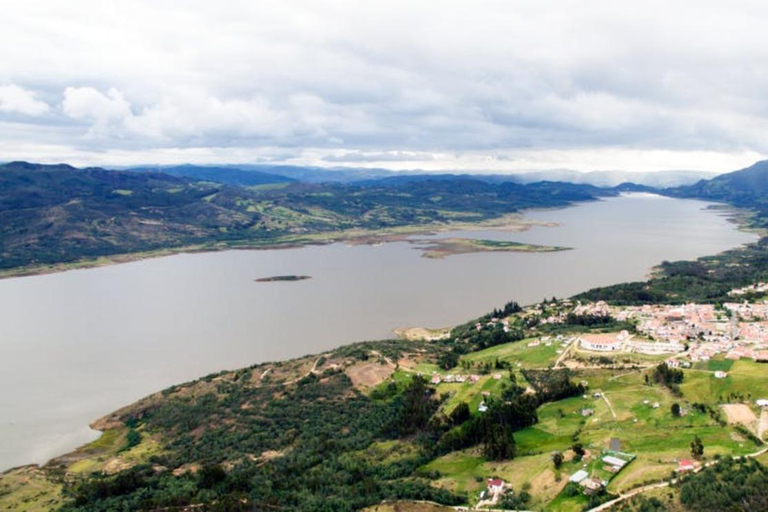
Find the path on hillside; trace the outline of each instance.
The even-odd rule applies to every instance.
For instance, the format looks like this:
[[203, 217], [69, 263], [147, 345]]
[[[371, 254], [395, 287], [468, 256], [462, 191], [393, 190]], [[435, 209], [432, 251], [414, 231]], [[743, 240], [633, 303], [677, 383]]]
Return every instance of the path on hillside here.
[[601, 396], [608, 406], [615, 420], [616, 418], [617, 420], [617, 415], [611, 403], [608, 398], [604, 392], [600, 390], [601, 391], [597, 391], [600, 392]]
[[762, 407], [759, 420], [758, 422], [757, 435], [762, 441], [764, 435], [768, 429], [768, 409]]
[[577, 340], [572, 341], [559, 357], [556, 361], [554, 365], [554, 369], [560, 368], [559, 367], [562, 361], [568, 354], [572, 349], [578, 342], [578, 338]]

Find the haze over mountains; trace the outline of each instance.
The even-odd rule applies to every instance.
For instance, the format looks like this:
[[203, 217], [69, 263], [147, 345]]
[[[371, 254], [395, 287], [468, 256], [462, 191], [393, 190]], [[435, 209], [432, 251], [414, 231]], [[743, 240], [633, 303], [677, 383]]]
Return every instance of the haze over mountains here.
[[379, 180], [387, 180], [391, 182], [402, 182], [432, 178], [443, 179], [459, 176], [491, 183], [533, 183], [543, 181], [563, 182], [604, 187], [613, 187], [627, 182], [657, 188], [665, 188], [693, 184], [700, 180], [714, 177], [718, 173], [688, 170], [677, 170], [646, 172], [616, 171], [598, 171], [584, 172], [566, 169], [560, 169], [520, 172], [508, 174], [468, 173], [447, 170], [443, 172], [417, 170], [405, 171], [394, 171], [385, 169], [345, 167], [329, 168], [306, 166], [267, 165], [229, 165], [207, 166], [186, 164], [175, 166], [145, 166], [125, 169], [133, 171], [151, 171], [215, 182], [247, 186], [296, 181], [311, 183], [374, 183]]

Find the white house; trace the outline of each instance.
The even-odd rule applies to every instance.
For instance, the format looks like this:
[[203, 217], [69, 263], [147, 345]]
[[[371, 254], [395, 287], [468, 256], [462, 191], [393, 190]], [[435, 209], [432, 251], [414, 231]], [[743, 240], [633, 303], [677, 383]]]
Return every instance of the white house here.
[[578, 483], [587, 478], [588, 474], [585, 470], [580, 470], [575, 473], [569, 478], [569, 481], [573, 482]]

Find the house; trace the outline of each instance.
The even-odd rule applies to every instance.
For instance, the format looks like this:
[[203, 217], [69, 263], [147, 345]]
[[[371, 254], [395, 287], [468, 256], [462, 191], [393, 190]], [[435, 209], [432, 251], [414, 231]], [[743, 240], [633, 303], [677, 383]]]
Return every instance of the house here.
[[488, 490], [491, 495], [496, 495], [502, 492], [506, 483], [500, 479], [493, 479], [489, 478], [487, 481]]
[[681, 459], [679, 462], [677, 471], [681, 473], [694, 470], [695, 468], [694, 462], [688, 459]]
[[727, 373], [723, 371], [715, 371], [715, 375], [714, 373], [715, 378], [722, 379], [727, 377]]
[[441, 383], [441, 379], [440, 375], [433, 375], [430, 381], [432, 385], [433, 384], [436, 385]]
[[586, 478], [587, 478], [588, 474], [586, 471], [582, 470], [578, 470], [577, 472], [572, 475], [569, 479], [570, 482], [579, 483]]
[[455, 377], [456, 376], [448, 374], [450, 375], [446, 375], [443, 380], [447, 383], [453, 383], [455, 379]]
[[594, 409], [584, 408], [585, 409], [581, 409], [580, 413], [583, 417], [587, 417], [592, 415], [595, 413]]
[[478, 375], [472, 374], [474, 375], [470, 375], [469, 379], [472, 384], [473, 382], [473, 384], [478, 382], [480, 378]]
[[580, 484], [584, 489], [584, 494], [588, 495], [592, 495], [598, 493], [602, 489], [604, 485], [602, 480], [592, 477], [594, 478], [587, 478], [581, 481]]
[[616, 457], [608, 455], [603, 457], [602, 461], [606, 463], [607, 465], [617, 467], [620, 469], [624, 467], [628, 462]]
[[580, 343], [581, 347], [587, 350], [596, 351], [608, 352], [621, 350], [625, 340], [619, 336], [608, 334], [590, 334], [580, 337]]
[[499, 380], [503, 377], [502, 376], [501, 374], [494, 374], [492, 379]]
[[488, 409], [487, 404], [486, 406], [485, 402], [481, 402], [478, 407], [478, 412], [483, 413], [487, 411]]
[[768, 399], [760, 399], [756, 400], [756, 405], [760, 407], [768, 407]]

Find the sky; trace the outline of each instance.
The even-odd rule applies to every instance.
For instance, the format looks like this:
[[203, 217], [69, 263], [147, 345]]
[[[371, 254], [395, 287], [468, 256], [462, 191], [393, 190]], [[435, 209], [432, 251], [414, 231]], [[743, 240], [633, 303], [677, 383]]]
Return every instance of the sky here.
[[219, 1], [0, 0], [0, 159], [112, 166], [185, 163], [253, 163], [499, 172], [551, 169], [650, 171], [672, 169], [726, 171], [746, 167], [768, 154], [768, 3], [733, 1], [475, 1]]

